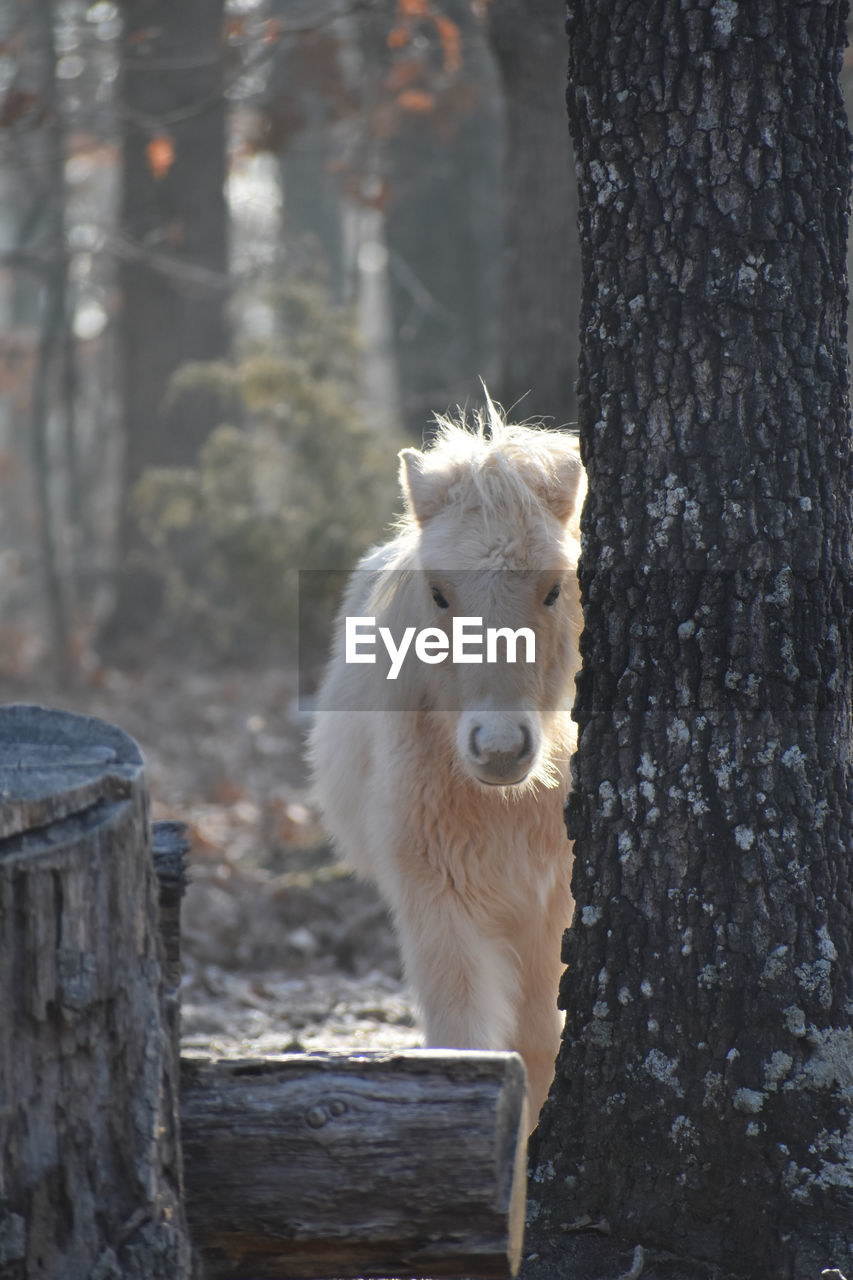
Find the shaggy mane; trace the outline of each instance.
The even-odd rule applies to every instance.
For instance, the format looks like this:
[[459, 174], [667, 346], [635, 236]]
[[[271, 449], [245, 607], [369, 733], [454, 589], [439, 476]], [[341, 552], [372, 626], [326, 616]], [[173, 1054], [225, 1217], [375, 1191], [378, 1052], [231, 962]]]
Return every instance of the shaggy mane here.
[[[557, 481], [556, 460], [560, 454], [580, 460], [576, 435], [546, 428], [534, 420], [521, 424], [509, 423], [501, 407], [493, 403], [487, 394], [487, 408], [474, 410], [470, 419], [460, 407], [457, 416], [434, 414], [435, 433], [425, 446], [426, 455], [437, 468], [455, 472], [448, 489], [448, 505], [476, 506], [481, 509], [486, 522], [503, 523], [511, 516], [534, 516], [544, 510], [536, 491], [543, 492]], [[403, 535], [416, 531], [419, 522], [407, 511], [394, 524], [395, 531]]]

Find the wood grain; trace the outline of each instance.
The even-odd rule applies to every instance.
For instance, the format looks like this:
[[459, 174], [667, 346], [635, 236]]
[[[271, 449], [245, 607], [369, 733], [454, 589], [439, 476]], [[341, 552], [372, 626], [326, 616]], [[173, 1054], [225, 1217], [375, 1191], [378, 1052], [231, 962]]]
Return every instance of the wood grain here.
[[189, 1273], [189, 1245], [181, 1207], [175, 1059], [164, 1024], [163, 966], [143, 764], [137, 747], [121, 730], [96, 720], [30, 706], [0, 708], [0, 1220], [0, 1274], [22, 1280], [75, 1280], [100, 1274], [175, 1280]]
[[515, 1054], [425, 1050], [394, 1054], [305, 1054], [253, 1061], [182, 1060], [181, 1110], [187, 1213], [194, 1242], [210, 1278], [332, 1277], [508, 1277], [517, 1270], [523, 1233], [527, 1121], [523, 1064]]

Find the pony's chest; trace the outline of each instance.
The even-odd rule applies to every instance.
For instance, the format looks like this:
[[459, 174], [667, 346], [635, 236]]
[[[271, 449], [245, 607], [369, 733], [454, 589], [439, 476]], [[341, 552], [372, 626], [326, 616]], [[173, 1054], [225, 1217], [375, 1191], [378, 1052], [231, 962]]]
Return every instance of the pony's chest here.
[[442, 801], [426, 808], [414, 807], [410, 812], [404, 847], [430, 867], [460, 885], [485, 884], [501, 894], [514, 897], [547, 895], [557, 877], [569, 867], [572, 854], [563, 823], [561, 797], [553, 791], [534, 799], [506, 803], [499, 795], [445, 795]]

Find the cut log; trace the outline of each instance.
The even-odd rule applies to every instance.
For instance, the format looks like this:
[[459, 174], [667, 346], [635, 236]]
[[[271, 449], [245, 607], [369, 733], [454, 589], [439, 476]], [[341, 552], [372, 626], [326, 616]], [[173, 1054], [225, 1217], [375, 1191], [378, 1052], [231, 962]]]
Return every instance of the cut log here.
[[0, 1274], [20, 1280], [78, 1280], [119, 1275], [137, 1280], [178, 1280], [190, 1273], [190, 1248], [181, 1205], [176, 1063], [164, 1021], [164, 971], [143, 766], [137, 746], [121, 730], [99, 721], [37, 707], [0, 707]]
[[245, 1062], [182, 1060], [181, 1108], [187, 1217], [209, 1280], [255, 1280], [366, 1277], [509, 1277], [517, 1270], [523, 1234], [527, 1124], [524, 1068], [515, 1054], [426, 1050], [392, 1054], [307, 1054]]

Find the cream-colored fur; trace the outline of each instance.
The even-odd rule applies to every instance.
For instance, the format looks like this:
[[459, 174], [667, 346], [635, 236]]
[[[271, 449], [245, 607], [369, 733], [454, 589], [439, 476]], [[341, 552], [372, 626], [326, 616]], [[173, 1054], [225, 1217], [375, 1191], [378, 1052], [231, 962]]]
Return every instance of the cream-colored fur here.
[[[576, 573], [583, 476], [575, 441], [565, 434], [507, 424], [491, 404], [472, 429], [442, 418], [433, 448], [401, 452], [401, 480], [407, 511], [393, 540], [369, 553], [354, 574], [342, 607], [335, 647], [317, 704], [311, 745], [316, 791], [329, 831], [353, 869], [376, 883], [391, 909], [407, 976], [420, 1004], [430, 1046], [519, 1050], [527, 1067], [532, 1118], [536, 1116], [550, 1084], [561, 1028], [556, 1004], [562, 931], [571, 921], [570, 852], [562, 817], [573, 738], [570, 716], [580, 620]], [[452, 614], [482, 617], [486, 625], [533, 628], [536, 639], [536, 664], [428, 665], [409, 659], [396, 682], [385, 681], [379, 647], [374, 668], [344, 663], [343, 616], [374, 616], [397, 636], [405, 625], [449, 627]], [[549, 607], [543, 603], [558, 582], [562, 591]], [[448, 604], [438, 608], [433, 591]]]

